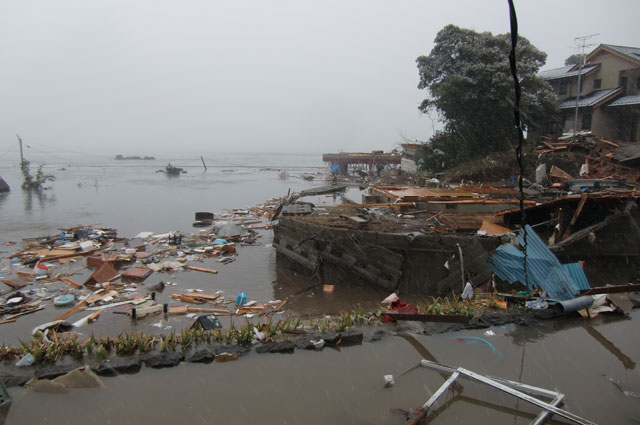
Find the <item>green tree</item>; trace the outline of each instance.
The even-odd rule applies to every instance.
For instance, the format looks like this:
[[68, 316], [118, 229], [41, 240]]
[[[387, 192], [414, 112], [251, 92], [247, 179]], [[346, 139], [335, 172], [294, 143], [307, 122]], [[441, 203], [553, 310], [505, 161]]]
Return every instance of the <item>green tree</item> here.
[[[428, 90], [429, 94], [419, 107], [422, 112], [433, 110], [437, 111], [444, 123], [444, 129], [431, 139], [432, 150], [423, 149], [427, 154], [432, 153], [434, 158], [425, 157], [423, 163], [425, 168], [434, 163], [449, 167], [487, 153], [509, 149], [517, 142], [517, 135], [513, 123], [513, 105], [515, 94], [508, 58], [511, 47], [509, 34], [493, 35], [488, 32], [480, 33], [448, 24], [437, 34], [434, 47], [428, 56], [421, 56], [416, 59], [420, 77], [419, 88]], [[521, 107], [524, 129], [531, 131], [555, 112], [556, 98], [550, 86], [536, 74], [545, 62], [546, 54], [540, 51], [524, 38], [520, 37], [516, 54], [518, 73], [522, 90]]]
[[37, 172], [35, 176], [32, 176], [30, 170], [30, 162], [27, 160], [23, 160], [21, 164], [21, 169], [23, 174], [24, 180], [22, 186], [24, 190], [32, 191], [33, 190], [38, 191], [42, 190], [47, 181], [55, 181], [55, 176], [48, 174], [44, 173], [43, 169], [43, 165], [40, 165]]
[[585, 56], [586, 55], [577, 54], [573, 54], [566, 59], [565, 60], [565, 66], [572, 65], [579, 65], [583, 60]]

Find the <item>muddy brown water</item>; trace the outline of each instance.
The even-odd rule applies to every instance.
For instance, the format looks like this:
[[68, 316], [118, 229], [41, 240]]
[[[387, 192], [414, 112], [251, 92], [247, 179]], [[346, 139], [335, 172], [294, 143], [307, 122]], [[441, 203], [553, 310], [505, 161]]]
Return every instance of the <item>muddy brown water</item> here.
[[[638, 321], [640, 313], [634, 310], [629, 319], [618, 316], [600, 316], [590, 321], [577, 318], [543, 323], [528, 327], [510, 326], [429, 336], [421, 335], [410, 324], [402, 336], [387, 336], [380, 341], [338, 350], [327, 348], [320, 352], [298, 351], [293, 354], [250, 354], [235, 362], [205, 365], [185, 364], [162, 370], [143, 369], [140, 373], [104, 379], [105, 389], [72, 390], [67, 394], [41, 394], [14, 387], [10, 391], [14, 400], [6, 424], [254, 424], [340, 423], [357, 424], [402, 424], [405, 419], [392, 409], [409, 409], [425, 402], [444, 380], [438, 373], [418, 369], [398, 379], [394, 388], [383, 388], [383, 374], [397, 374], [429, 355], [441, 362], [564, 392], [567, 410], [600, 424], [639, 424], [640, 420], [640, 394]], [[165, 232], [170, 230], [195, 231], [191, 226], [194, 211], [221, 211], [226, 208], [244, 208], [287, 192], [321, 184], [295, 178], [295, 174], [316, 169], [289, 168], [290, 179], [281, 181], [278, 169], [223, 167], [204, 174], [191, 169], [187, 178], [170, 179], [153, 171], [163, 165], [136, 167], [105, 162], [103, 167], [75, 167], [59, 173], [53, 189], [40, 196], [22, 194], [14, 169], [0, 167], [1, 173], [15, 190], [0, 199], [0, 242], [54, 233], [61, 227], [83, 224], [100, 224], [117, 228], [121, 236], [132, 236], [141, 231]], [[171, 293], [187, 289], [222, 290], [229, 299], [242, 290], [258, 301], [287, 298], [286, 313], [298, 315], [333, 314], [362, 305], [365, 310], [374, 308], [387, 293], [372, 288], [340, 287], [328, 295], [317, 286], [303, 292], [317, 282], [276, 267], [270, 232], [264, 230], [259, 245], [240, 247], [236, 262], [225, 265], [213, 262], [201, 264], [221, 271], [216, 276], [191, 271], [171, 275], [154, 273], [143, 285], [163, 280], [178, 283], [159, 294], [160, 301], [168, 302]], [[460, 424], [528, 423], [539, 410], [480, 384], [463, 382], [463, 394], [449, 394], [436, 404], [431, 423]], [[191, 318], [154, 316], [133, 323], [129, 318], [106, 311], [96, 323], [79, 329], [81, 337], [136, 331], [162, 333], [191, 326]], [[27, 338], [32, 328], [56, 317], [64, 311], [50, 307], [0, 327], [0, 342], [13, 343]], [[1, 246], [0, 251], [2, 274], [6, 275], [6, 258], [16, 248]], [[322, 205], [337, 202], [331, 194], [312, 201]], [[74, 279], [82, 282], [89, 271], [81, 271]], [[51, 293], [68, 288], [54, 284]], [[70, 317], [70, 322], [83, 317], [82, 313]]]
[[[640, 392], [640, 378], [637, 367], [640, 358], [636, 324], [640, 313], [634, 310], [630, 319], [602, 316], [589, 321], [582, 319], [569, 319], [524, 327], [510, 325], [431, 336], [421, 336], [411, 332], [398, 336], [386, 336], [380, 341], [337, 350], [325, 348], [322, 352], [298, 351], [293, 354], [250, 354], [234, 362], [200, 365], [183, 363], [174, 368], [157, 370], [143, 368], [138, 374], [104, 378], [105, 389], [72, 390], [67, 394], [47, 394], [30, 392], [22, 388], [10, 389], [14, 401], [6, 424], [256, 424], [403, 424], [404, 417], [394, 409], [409, 409], [425, 402], [445, 380], [437, 373], [426, 369], [419, 369], [397, 378], [394, 388], [383, 388], [383, 374], [398, 374], [416, 363], [427, 353], [441, 362], [562, 392], [566, 395], [565, 409], [599, 424], [636, 424], [640, 418], [640, 399], [625, 395], [621, 390]], [[462, 381], [462, 392], [454, 394], [448, 393], [433, 408], [429, 423], [440, 424], [528, 424], [540, 410], [526, 403], [479, 384]], [[482, 338], [492, 345], [482, 342], [469, 343], [468, 337]], [[555, 418], [549, 423], [569, 423]]]

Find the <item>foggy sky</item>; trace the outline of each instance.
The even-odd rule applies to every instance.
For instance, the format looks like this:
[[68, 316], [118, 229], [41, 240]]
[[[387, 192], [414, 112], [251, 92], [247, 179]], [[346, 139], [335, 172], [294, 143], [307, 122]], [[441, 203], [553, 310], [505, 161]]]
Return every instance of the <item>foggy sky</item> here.
[[[163, 152], [309, 152], [390, 150], [406, 139], [426, 140], [432, 133], [436, 117], [424, 116], [416, 108], [426, 93], [417, 89], [418, 79], [415, 58], [429, 53], [437, 32], [448, 24], [501, 34], [509, 31], [507, 0], [426, 1], [242, 0], [227, 1], [207, 0], [95, 0], [4, 0], [0, 9], [0, 153], [16, 145], [16, 132], [35, 146], [57, 147], [74, 151], [154, 155]], [[636, 0], [582, 1], [516, 0], [521, 35], [548, 54], [546, 69], [563, 66], [565, 58], [573, 53], [574, 37], [598, 33], [590, 42], [640, 46], [640, 3]]]

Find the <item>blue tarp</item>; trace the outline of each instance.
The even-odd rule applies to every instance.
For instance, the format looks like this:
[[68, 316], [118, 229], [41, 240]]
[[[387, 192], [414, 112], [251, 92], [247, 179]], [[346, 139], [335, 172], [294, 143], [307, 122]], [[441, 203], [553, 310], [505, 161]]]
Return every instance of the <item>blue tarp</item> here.
[[[575, 265], [581, 266], [577, 263], [563, 266], [531, 227], [527, 225], [524, 229], [527, 233], [527, 272], [529, 283], [546, 291], [551, 298], [563, 300], [574, 298], [579, 295], [579, 289], [586, 289], [590, 287], [582, 269], [578, 270]], [[525, 285], [524, 262], [524, 252], [509, 243], [497, 248], [488, 261], [488, 266], [501, 279], [512, 283], [519, 282]], [[521, 231], [518, 237], [519, 245], [524, 246], [523, 232]]]

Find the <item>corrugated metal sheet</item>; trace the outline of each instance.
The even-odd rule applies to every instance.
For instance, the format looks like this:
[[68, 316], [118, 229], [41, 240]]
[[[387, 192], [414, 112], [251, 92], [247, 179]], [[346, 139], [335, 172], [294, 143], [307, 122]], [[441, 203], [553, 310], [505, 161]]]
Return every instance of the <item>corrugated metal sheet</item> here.
[[583, 269], [580, 263], [576, 262], [577, 263], [563, 264], [562, 266], [565, 270], [572, 278], [575, 283], [580, 290], [586, 290], [591, 288]]
[[[562, 300], [571, 299], [578, 295], [581, 284], [577, 284], [569, 273], [563, 267], [557, 258], [529, 225], [524, 228], [527, 232], [527, 272], [529, 279], [529, 283], [546, 291], [550, 297]], [[524, 252], [512, 245], [507, 244], [499, 247], [489, 259], [488, 264], [498, 277], [511, 283], [518, 282], [524, 283], [526, 281], [524, 273]], [[521, 231], [517, 241], [524, 247], [524, 239]]]

